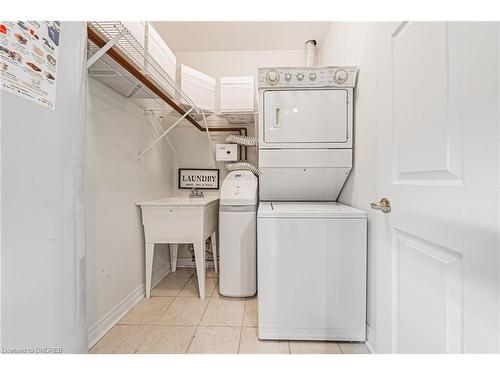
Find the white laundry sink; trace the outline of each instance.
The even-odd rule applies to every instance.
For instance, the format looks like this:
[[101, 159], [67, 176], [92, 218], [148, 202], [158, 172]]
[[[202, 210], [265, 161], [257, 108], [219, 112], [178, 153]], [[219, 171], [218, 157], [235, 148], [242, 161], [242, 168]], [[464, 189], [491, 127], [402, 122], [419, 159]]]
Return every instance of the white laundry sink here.
[[215, 196], [210, 196], [191, 198], [188, 196], [180, 196], [172, 197], [151, 201], [140, 202], [136, 204], [142, 207], [143, 206], [167, 206], [172, 205], [177, 206], [181, 205], [198, 206], [203, 206], [219, 200], [219, 196], [213, 195]]
[[194, 247], [200, 293], [200, 297], [204, 299], [205, 259], [205, 240], [212, 236], [212, 244], [215, 249], [215, 234], [218, 223], [218, 207], [219, 197], [215, 195], [210, 195], [205, 197], [193, 198], [186, 196], [171, 197], [152, 201], [140, 202], [136, 204], [141, 207], [146, 249], [146, 296], [149, 297], [150, 293], [152, 265], [152, 261], [154, 249], [154, 244], [163, 243], [170, 244], [172, 272], [176, 270], [177, 248], [178, 243], [192, 243]]
[[[213, 232], [217, 225], [218, 217], [218, 205], [219, 197], [214, 195], [201, 198], [191, 198], [184, 196], [171, 197], [152, 201], [141, 202], [137, 203], [141, 208], [146, 242], [161, 243], [191, 243], [194, 235], [207, 237]], [[170, 240], [167, 242], [163, 241], [166, 239]]]

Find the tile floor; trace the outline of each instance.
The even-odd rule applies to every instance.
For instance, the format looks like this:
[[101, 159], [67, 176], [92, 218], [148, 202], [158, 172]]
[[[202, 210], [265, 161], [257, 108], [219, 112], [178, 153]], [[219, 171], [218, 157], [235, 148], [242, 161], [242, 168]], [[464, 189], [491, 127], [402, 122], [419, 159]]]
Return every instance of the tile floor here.
[[141, 301], [116, 324], [89, 352], [93, 354], [106, 353], [126, 354], [137, 353], [154, 353], [177, 354], [187, 353], [200, 354], [266, 354], [360, 354], [369, 353], [365, 343], [310, 342], [288, 341], [262, 341], [257, 338], [257, 298], [224, 298], [218, 294], [217, 283], [217, 275], [212, 271], [208, 271], [206, 287], [208, 297], [202, 302], [198, 296], [197, 282], [194, 269], [183, 268], [169, 274], [152, 290], [152, 297]]

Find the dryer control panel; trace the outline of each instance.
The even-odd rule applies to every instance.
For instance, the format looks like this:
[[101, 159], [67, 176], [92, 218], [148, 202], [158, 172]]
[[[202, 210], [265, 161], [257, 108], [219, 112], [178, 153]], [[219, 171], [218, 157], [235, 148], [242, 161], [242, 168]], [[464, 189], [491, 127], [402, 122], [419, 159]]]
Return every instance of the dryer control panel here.
[[332, 66], [330, 67], [285, 67], [259, 68], [258, 75], [258, 83], [259, 89], [264, 88], [289, 88], [326, 87], [334, 87], [345, 88], [354, 87], [356, 82], [357, 66]]

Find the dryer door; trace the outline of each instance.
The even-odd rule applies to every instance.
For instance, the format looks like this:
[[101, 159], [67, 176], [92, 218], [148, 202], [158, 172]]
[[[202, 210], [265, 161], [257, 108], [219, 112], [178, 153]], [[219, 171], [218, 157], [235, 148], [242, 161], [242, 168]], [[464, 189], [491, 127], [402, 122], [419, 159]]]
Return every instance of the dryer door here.
[[311, 144], [344, 144], [348, 142], [348, 91], [340, 89], [318, 89], [314, 90], [276, 90], [264, 92], [263, 108], [264, 114], [264, 142], [272, 144], [284, 143], [300, 145]]

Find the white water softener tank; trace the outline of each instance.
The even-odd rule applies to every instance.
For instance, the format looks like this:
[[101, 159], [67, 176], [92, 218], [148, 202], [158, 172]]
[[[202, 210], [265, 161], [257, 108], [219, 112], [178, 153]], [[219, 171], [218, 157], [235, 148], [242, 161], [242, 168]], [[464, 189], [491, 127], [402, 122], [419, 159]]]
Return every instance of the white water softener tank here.
[[255, 295], [256, 291], [256, 218], [258, 181], [256, 176], [251, 171], [232, 171], [225, 179], [222, 185], [219, 208], [219, 262], [220, 266], [219, 285], [219, 291], [223, 296], [232, 297], [246, 297]]

